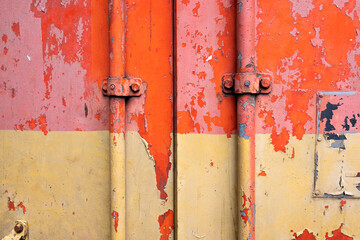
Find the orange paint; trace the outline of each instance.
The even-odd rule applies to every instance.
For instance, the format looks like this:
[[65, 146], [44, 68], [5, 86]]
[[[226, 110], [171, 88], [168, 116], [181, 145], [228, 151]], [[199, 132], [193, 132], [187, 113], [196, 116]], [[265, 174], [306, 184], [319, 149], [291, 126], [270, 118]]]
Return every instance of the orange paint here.
[[[355, 79], [358, 74], [359, 41], [357, 31], [360, 27], [360, 23], [357, 19], [353, 1], [347, 2], [343, 8], [339, 8], [331, 1], [311, 0], [313, 7], [308, 13], [299, 14], [301, 9], [290, 1], [274, 0], [276, 1], [258, 1], [257, 44], [256, 48], [257, 54], [257, 66], [260, 71], [267, 71], [274, 74], [274, 84], [270, 99], [266, 97], [259, 97], [259, 105], [266, 109], [274, 111], [274, 118], [276, 129], [284, 129], [300, 141], [305, 133], [315, 133], [314, 123], [316, 119], [316, 101], [315, 96], [317, 91], [346, 91], [357, 90], [360, 85]], [[284, 139], [280, 140], [273, 130], [272, 141], [275, 151], [284, 151], [287, 144], [287, 134], [283, 135]], [[258, 131], [268, 134], [267, 123], [260, 123]]]
[[116, 233], [117, 231], [117, 230], [119, 222], [119, 213], [117, 211], [113, 211], [112, 213], [112, 217], [114, 220], [114, 227]]
[[32, 129], [36, 128], [37, 126], [37, 120], [36, 119], [32, 119], [25, 122], [27, 123], [29, 128]]
[[174, 215], [173, 211], [169, 209], [167, 212], [162, 215], [161, 215], [158, 217], [159, 227], [161, 235], [160, 240], [168, 240], [169, 238], [169, 236], [172, 232], [174, 228]]
[[341, 200], [340, 205], [341, 210], [345, 205], [346, 204], [346, 200]]
[[327, 240], [353, 240], [353, 238], [346, 235], [341, 232], [342, 224], [339, 228], [339, 229], [332, 231], [332, 235], [333, 235], [331, 238], [327, 232], [325, 238]]
[[315, 236], [306, 229], [305, 229], [301, 235], [297, 236], [297, 235], [295, 232], [293, 235], [293, 240], [316, 240]]
[[198, 2], [197, 1], [196, 5], [195, 9], [194, 7], [192, 11], [194, 16], [198, 17], [199, 16], [198, 11], [200, 7], [200, 3]]
[[[173, 104], [172, 100], [173, 92], [173, 67], [172, 63], [173, 59], [172, 31], [173, 27], [172, 22], [173, 17], [172, 8], [172, 1], [165, 1], [153, 0], [151, 4], [145, 4], [129, 5], [127, 12], [127, 28], [126, 37], [131, 40], [126, 42], [126, 51], [132, 54], [126, 54], [126, 68], [128, 76], [135, 76], [140, 78], [147, 83], [147, 87], [144, 97], [130, 99], [132, 102], [127, 111], [131, 116], [133, 128], [137, 127], [140, 135], [149, 143], [148, 148], [155, 161], [156, 186], [160, 193], [160, 199], [167, 200], [168, 196], [165, 190], [168, 180], [172, 165], [170, 160], [172, 151], [171, 147], [172, 143], [173, 123]], [[197, 114], [194, 110], [191, 114]], [[140, 32], [139, 29], [145, 29]], [[147, 19], [151, 19], [150, 23]]]
[[274, 145], [274, 149], [277, 153], [279, 151], [286, 152], [286, 150], [285, 146], [288, 144], [290, 136], [286, 129], [287, 128], [282, 128], [282, 131], [278, 134], [276, 130], [278, 128], [274, 127], [273, 126], [272, 135], [271, 133], [272, 142], [270, 142]]
[[261, 171], [258, 175], [259, 176], [267, 176], [266, 172], [265, 171]]
[[293, 159], [295, 156], [295, 149], [293, 147], [291, 158]]

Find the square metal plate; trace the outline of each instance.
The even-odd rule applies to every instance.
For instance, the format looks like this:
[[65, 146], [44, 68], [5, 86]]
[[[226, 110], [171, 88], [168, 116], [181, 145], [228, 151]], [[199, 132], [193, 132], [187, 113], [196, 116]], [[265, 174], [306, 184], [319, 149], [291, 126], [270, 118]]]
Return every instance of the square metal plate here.
[[354, 92], [319, 92], [317, 98], [317, 120], [314, 177], [314, 197], [356, 198], [360, 198], [360, 134], [359, 130], [360, 126], [360, 93]]

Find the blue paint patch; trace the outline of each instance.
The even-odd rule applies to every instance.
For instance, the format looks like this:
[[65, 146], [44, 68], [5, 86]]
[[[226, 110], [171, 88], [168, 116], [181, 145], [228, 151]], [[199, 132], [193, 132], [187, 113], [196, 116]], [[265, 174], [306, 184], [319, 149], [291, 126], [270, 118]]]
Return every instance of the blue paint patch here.
[[241, 67], [241, 63], [242, 55], [240, 51], [237, 58], [238, 62], [238, 69], [242, 68]]
[[354, 95], [358, 92], [321, 92], [325, 95]]
[[318, 155], [319, 154], [315, 153], [315, 162], [314, 177], [314, 189], [316, 188], [316, 184], [318, 177]]
[[246, 239], [252, 239], [252, 234], [250, 233], [248, 238]]
[[246, 108], [247, 104], [247, 102], [244, 102], [242, 105], [242, 107]]
[[238, 5], [238, 13], [240, 13], [242, 8], [243, 4], [244, 3], [240, 2], [236, 5]]
[[244, 211], [241, 211], [241, 216], [246, 217], [246, 215]]
[[241, 137], [246, 138], [244, 139], [249, 139], [249, 136], [246, 135], [246, 130], [245, 132], [247, 125], [246, 123], [242, 123], [244, 124], [240, 124], [239, 127], [239, 131], [238, 135]]

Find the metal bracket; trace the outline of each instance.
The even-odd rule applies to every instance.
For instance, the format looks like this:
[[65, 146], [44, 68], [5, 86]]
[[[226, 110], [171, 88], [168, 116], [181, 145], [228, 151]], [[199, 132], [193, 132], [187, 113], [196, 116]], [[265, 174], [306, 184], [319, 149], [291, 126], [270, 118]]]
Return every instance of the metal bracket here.
[[223, 92], [229, 94], [267, 94], [271, 92], [271, 88], [272, 78], [270, 74], [264, 73], [246, 72], [242, 73], [225, 74], [222, 79], [222, 84]]
[[145, 91], [146, 85], [142, 81], [140, 78], [127, 78], [109, 77], [103, 81], [102, 86], [103, 93], [105, 96], [128, 97], [135, 96], [139, 96]]
[[8, 235], [1, 239], [4, 240], [29, 240], [29, 232], [28, 225], [27, 221], [18, 219], [20, 220], [17, 220], [15, 225], [14, 227]]

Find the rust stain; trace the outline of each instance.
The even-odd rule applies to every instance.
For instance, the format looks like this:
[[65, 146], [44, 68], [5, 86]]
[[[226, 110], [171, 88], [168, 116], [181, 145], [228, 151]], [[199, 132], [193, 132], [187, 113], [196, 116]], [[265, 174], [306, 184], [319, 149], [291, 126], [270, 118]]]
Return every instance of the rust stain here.
[[174, 215], [173, 211], [169, 209], [168, 211], [158, 217], [159, 227], [161, 235], [160, 240], [168, 240], [170, 235], [174, 229]]

